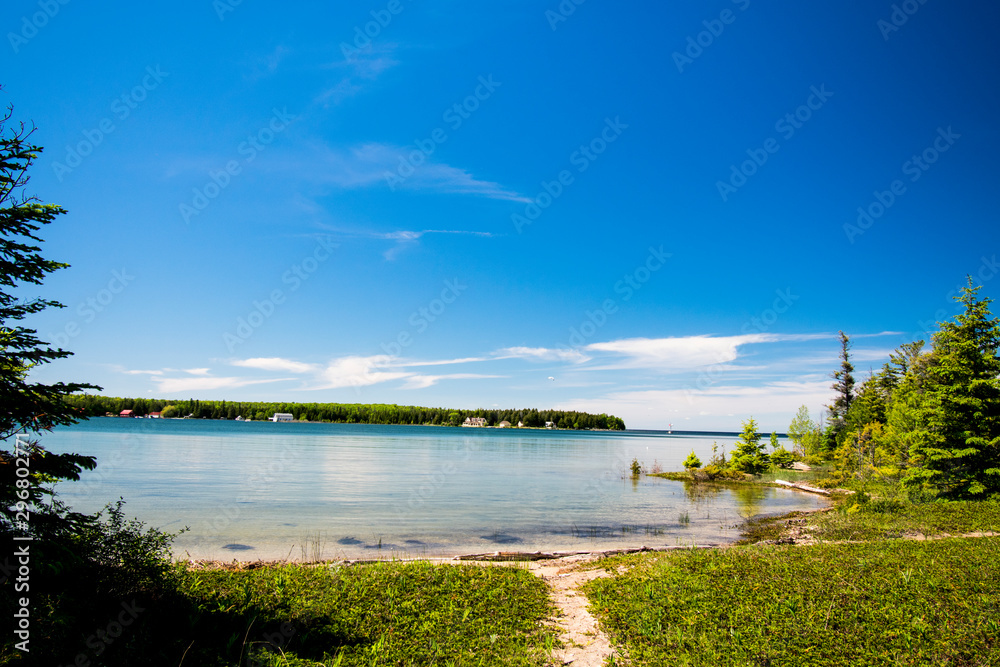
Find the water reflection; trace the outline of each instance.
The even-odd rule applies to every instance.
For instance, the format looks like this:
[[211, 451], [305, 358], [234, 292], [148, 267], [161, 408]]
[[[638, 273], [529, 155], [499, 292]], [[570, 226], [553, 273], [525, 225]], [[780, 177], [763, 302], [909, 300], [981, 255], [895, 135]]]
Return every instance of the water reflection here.
[[713, 500], [719, 496], [726, 488], [717, 484], [703, 482], [685, 481], [683, 482], [685, 494], [691, 502], [698, 504]]
[[768, 494], [769, 488], [748, 484], [734, 485], [731, 491], [737, 505], [737, 510], [742, 517], [746, 519], [760, 513]]
[[[252, 546], [245, 557], [285, 557], [295, 545], [305, 559], [319, 553], [340, 557], [392, 550], [429, 555], [455, 555], [510, 547], [518, 550], [597, 549], [684, 542], [709, 543], [734, 539], [732, 527], [751, 514], [811, 508], [822, 502], [809, 496], [746, 486], [682, 482], [643, 476], [632, 479], [627, 466], [633, 459], [664, 461], [664, 467], [678, 466], [693, 448], [706, 457], [711, 438], [641, 434], [481, 431], [426, 427], [254, 423], [248, 424], [186, 420], [136, 425], [133, 420], [101, 419], [52, 432], [44, 440], [52, 452], [74, 451], [98, 456], [98, 470], [84, 473], [80, 482], [60, 485], [60, 496], [78, 511], [97, 511], [109, 497], [125, 496], [127, 511], [154, 527], [192, 526], [174, 542], [174, 553], [199, 558], [239, 554], [239, 545]], [[115, 457], [117, 439], [127, 434], [141, 442], [127, 458]]]

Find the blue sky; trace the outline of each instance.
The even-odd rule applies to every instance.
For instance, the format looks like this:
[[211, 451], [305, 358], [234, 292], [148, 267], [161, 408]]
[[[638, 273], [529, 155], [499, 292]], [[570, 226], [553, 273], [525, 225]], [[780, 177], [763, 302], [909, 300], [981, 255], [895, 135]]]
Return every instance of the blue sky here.
[[463, 407], [551, 407], [615, 413], [634, 428], [733, 429], [752, 414], [765, 429], [784, 429], [801, 403], [819, 416], [837, 363], [839, 329], [852, 335], [858, 376], [956, 311], [950, 297], [969, 273], [997, 296], [998, 85], [1000, 7], [985, 2], [865, 2], [769, 4], [753, 0], [696, 3], [511, 1], [477, 6], [445, 0], [267, 4], [226, 0], [119, 6], [54, 0], [6, 3], [0, 98], [38, 128], [35, 140], [46, 148], [32, 171], [31, 193], [70, 211], [46, 231], [44, 254], [72, 265], [22, 295], [56, 298], [68, 307], [43, 313], [28, 323], [76, 356], [37, 370], [35, 378], [96, 382], [112, 395], [240, 400], [374, 402]]

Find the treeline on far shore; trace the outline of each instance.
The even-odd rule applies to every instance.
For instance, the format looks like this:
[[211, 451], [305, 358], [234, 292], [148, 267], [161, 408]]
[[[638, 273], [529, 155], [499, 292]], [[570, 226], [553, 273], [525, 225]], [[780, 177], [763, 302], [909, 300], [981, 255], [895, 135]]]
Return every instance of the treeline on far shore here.
[[158, 411], [163, 418], [193, 418], [234, 420], [238, 417], [260, 421], [270, 419], [276, 413], [291, 414], [296, 421], [347, 423], [431, 425], [459, 426], [469, 417], [486, 419], [486, 426], [496, 426], [506, 420], [514, 428], [520, 423], [527, 427], [544, 427], [548, 421], [561, 429], [591, 429], [626, 430], [624, 420], [612, 415], [555, 410], [519, 409], [483, 409], [467, 410], [384, 404], [368, 404], [245, 402], [124, 398], [85, 394], [75, 394], [64, 398], [65, 402], [88, 417], [120, 414], [123, 410], [132, 410], [135, 416], [142, 417]]

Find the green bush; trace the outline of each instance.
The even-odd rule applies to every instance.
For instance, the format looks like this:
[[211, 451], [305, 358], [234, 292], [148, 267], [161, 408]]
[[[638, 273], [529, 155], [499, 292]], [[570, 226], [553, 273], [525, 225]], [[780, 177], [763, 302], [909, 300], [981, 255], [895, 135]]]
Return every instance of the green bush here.
[[770, 454], [770, 461], [775, 467], [785, 469], [791, 468], [795, 460], [794, 455], [782, 446], [780, 446]]
[[744, 481], [749, 478], [747, 475], [737, 470], [717, 466], [709, 464], [700, 471], [705, 474], [709, 480], [714, 481], [718, 480], [721, 481], [725, 480]]
[[691, 469], [700, 468], [702, 464], [700, 460], [694, 452], [693, 449], [690, 454], [683, 463], [683, 466], [687, 469]]
[[172, 541], [179, 533], [166, 533], [153, 528], [147, 528], [137, 519], [126, 520], [122, 508], [125, 500], [119, 499], [116, 503], [107, 505], [102, 511], [92, 517], [72, 540], [76, 554], [85, 561], [84, 569], [97, 593], [120, 597], [172, 587], [170, 580], [172, 565], [170, 548]]

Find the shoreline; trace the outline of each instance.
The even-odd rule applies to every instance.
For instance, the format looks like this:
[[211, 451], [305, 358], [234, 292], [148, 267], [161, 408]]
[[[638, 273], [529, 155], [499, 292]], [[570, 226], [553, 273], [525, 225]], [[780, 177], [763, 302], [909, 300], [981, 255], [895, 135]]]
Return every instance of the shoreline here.
[[636, 553], [663, 552], [686, 550], [725, 549], [738, 545], [746, 536], [753, 523], [765, 520], [778, 521], [831, 511], [834, 506], [832, 502], [826, 506], [809, 509], [755, 515], [744, 520], [738, 527], [739, 531], [731, 540], [668, 545], [654, 545], [642, 544], [608, 548], [576, 549], [497, 550], [468, 553], [466, 549], [456, 549], [457, 553], [441, 553], [416, 556], [404, 551], [386, 550], [386, 554], [376, 557], [350, 556], [327, 558], [291, 558], [294, 545], [285, 558], [273, 558], [265, 555], [257, 558], [238, 558], [234, 552], [233, 558], [198, 558], [173, 556], [174, 561], [199, 569], [253, 569], [285, 565], [317, 566], [322, 565], [341, 565], [348, 566], [362, 564], [412, 562], [449, 563], [457, 564], [483, 562], [501, 563], [506, 562], [525, 562], [558, 560], [573, 557], [603, 557]]

